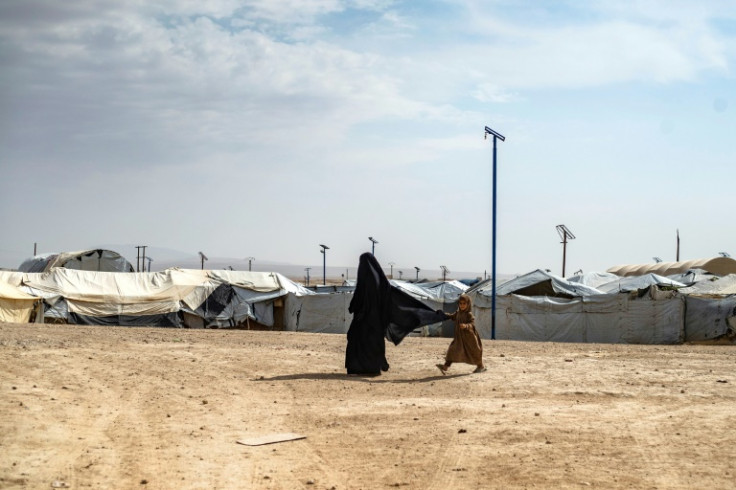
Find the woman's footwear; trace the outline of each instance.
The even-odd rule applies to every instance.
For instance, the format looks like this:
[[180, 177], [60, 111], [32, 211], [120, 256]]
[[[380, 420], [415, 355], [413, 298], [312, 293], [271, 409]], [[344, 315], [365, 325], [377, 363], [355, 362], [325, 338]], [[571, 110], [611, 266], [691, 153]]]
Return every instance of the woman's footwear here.
[[488, 371], [486, 370], [488, 369], [484, 366], [479, 366], [472, 372], [475, 373], [480, 373]]
[[436, 367], [440, 370], [443, 375], [446, 375], [447, 371], [447, 368], [442, 364], [437, 364]]

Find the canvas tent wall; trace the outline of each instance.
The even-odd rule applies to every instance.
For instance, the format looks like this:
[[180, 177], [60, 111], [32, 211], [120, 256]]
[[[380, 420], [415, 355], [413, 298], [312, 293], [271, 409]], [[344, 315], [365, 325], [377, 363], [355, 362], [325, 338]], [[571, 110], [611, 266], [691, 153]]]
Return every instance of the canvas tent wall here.
[[[290, 295], [285, 298], [285, 329], [292, 331], [346, 334], [352, 320], [352, 315], [348, 310], [350, 302], [353, 296], [352, 289], [329, 291], [324, 289], [313, 295]], [[425, 283], [420, 284], [394, 280], [390, 280], [391, 284], [421, 301], [432, 309], [443, 309], [447, 311], [454, 311], [457, 297], [466, 290], [467, 286], [456, 281]], [[444, 322], [423, 327], [418, 331], [421, 336], [438, 336], [444, 334]], [[448, 321], [450, 336], [453, 326]]]
[[[653, 288], [650, 295], [639, 297], [637, 293], [627, 294], [595, 295], [570, 298], [539, 296], [535, 297], [513, 295], [496, 297], [496, 339], [502, 340], [658, 344], [676, 344], [684, 341], [684, 299], [672, 292], [667, 296]], [[491, 297], [482, 294], [473, 297], [477, 328], [482, 338], [491, 339]]]
[[715, 275], [722, 276], [730, 274], [736, 274], [736, 260], [729, 257], [715, 257], [717, 258], [694, 259], [694, 260], [675, 262], [662, 262], [650, 264], [628, 265], [620, 265], [609, 268], [607, 272], [615, 274], [619, 276], [637, 276], [649, 273], [654, 273], [663, 276], [667, 276], [683, 273], [691, 269], [701, 269]]
[[[673, 291], [665, 292], [648, 285], [643, 296], [638, 290], [632, 293], [604, 294], [600, 291], [580, 283], [571, 282], [545, 271], [537, 270], [504, 283], [496, 289], [496, 338], [510, 340], [575, 342], [636, 343], [659, 344], [681, 343], [684, 338], [684, 300]], [[491, 339], [492, 317], [492, 287], [487, 284], [471, 292], [477, 328], [482, 338]]]
[[26, 260], [19, 266], [18, 270], [22, 272], [46, 272], [56, 267], [78, 270], [105, 272], [134, 272], [134, 268], [126, 259], [116, 252], [109, 250], [99, 249], [98, 249], [71, 252], [53, 253], [37, 255]]
[[[208, 327], [220, 327], [233, 326], [246, 320], [273, 323], [273, 301], [287, 294], [312, 294], [279, 274], [274, 273], [169, 269], [161, 272], [124, 274], [108, 272], [84, 271], [56, 268], [46, 273], [22, 273], [23, 288], [31, 295], [43, 299], [56, 319], [70, 323], [105, 325], [197, 326]], [[187, 319], [199, 318], [195, 325], [187, 324]]]
[[0, 271], [0, 322], [8, 322], [25, 323], [31, 320], [34, 310], [39, 302], [38, 298], [27, 293], [21, 288], [22, 274], [16, 272], [4, 271]]

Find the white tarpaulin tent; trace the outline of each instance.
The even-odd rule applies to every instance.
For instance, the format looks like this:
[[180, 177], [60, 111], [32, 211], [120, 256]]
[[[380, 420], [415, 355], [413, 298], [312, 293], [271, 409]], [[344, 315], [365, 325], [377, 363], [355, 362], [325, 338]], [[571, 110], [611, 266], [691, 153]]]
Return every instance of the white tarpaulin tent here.
[[681, 283], [669, 278], [652, 273], [648, 273], [640, 276], [621, 277], [605, 284], [599, 285], [597, 289], [605, 293], [611, 293], [628, 292], [647, 289], [651, 286], [665, 286], [675, 288], [684, 288], [685, 284]]
[[[542, 270], [536, 270], [507, 281], [496, 287], [496, 295], [501, 296], [512, 294], [527, 296], [567, 297], [568, 298], [601, 294], [597, 289], [578, 282], [571, 282], [563, 278]], [[490, 298], [492, 294], [492, 283], [485, 283], [477, 288], [470, 288], [477, 294]]]
[[17, 269], [22, 272], [47, 272], [55, 268], [65, 268], [79, 270], [113, 272], [134, 272], [133, 266], [123, 257], [115, 251], [102, 249], [94, 249], [70, 252], [40, 254], [25, 260]]
[[20, 286], [22, 278], [22, 274], [17, 272], [7, 271], [0, 271], [0, 321], [7, 322], [25, 323], [30, 321], [34, 309], [39, 300], [38, 298], [27, 293]]
[[201, 319], [197, 326], [210, 327], [233, 326], [247, 319], [273, 322], [272, 301], [287, 294], [302, 295], [314, 294], [277, 273], [169, 269], [165, 271], [149, 273], [123, 273], [84, 271], [57, 268], [45, 273], [20, 273], [22, 288], [32, 296], [42, 298], [57, 319], [71, 323], [180, 326], [185, 313]]

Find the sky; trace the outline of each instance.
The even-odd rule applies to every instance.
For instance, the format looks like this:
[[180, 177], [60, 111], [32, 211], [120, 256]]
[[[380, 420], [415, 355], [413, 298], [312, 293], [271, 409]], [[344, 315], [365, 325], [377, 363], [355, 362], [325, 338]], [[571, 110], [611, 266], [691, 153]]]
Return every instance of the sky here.
[[492, 263], [493, 140], [483, 138], [486, 125], [507, 138], [496, 142], [496, 268], [499, 274], [522, 274], [539, 268], [562, 274], [563, 246], [555, 226], [564, 224], [574, 235], [565, 248], [566, 273], [604, 271], [611, 266], [676, 260], [678, 232], [681, 260], [715, 257], [722, 251], [736, 257], [736, 234], [733, 187], [736, 174], [736, 4], [719, 1], [435, 1], [349, 0], [77, 1], [8, 0], [0, 4], [0, 267], [14, 268], [34, 253], [61, 252], [125, 243], [119, 252], [135, 263], [135, 244], [191, 254], [322, 266], [321, 243], [329, 246], [325, 260], [329, 266], [354, 266], [376, 239], [375, 254], [382, 266], [490, 272]]

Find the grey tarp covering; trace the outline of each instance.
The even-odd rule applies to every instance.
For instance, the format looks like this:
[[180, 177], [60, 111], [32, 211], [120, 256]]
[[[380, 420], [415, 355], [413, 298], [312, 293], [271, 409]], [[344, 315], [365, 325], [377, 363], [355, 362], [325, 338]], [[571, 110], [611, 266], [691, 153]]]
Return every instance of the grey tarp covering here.
[[717, 280], [719, 277], [701, 269], [691, 269], [681, 273], [667, 276], [668, 278], [683, 284], [687, 286], [691, 286], [699, 282], [713, 280]]
[[[352, 297], [352, 289], [348, 288], [329, 291], [324, 288], [318, 289], [318, 293], [310, 296], [303, 295], [299, 296], [290, 295], [285, 299], [286, 307], [284, 323], [287, 330], [296, 331], [328, 333], [346, 333], [353, 317], [347, 310]], [[425, 283], [413, 283], [397, 280], [390, 280], [391, 284], [418, 299], [433, 309], [442, 309], [446, 311], [454, 311], [458, 296], [467, 289], [467, 286], [457, 281], [452, 281]], [[436, 336], [444, 333], [445, 322], [421, 327], [420, 334], [426, 336]], [[453, 324], [449, 321], [450, 330]]]
[[116, 272], [134, 272], [133, 266], [123, 257], [115, 251], [103, 249], [94, 249], [70, 252], [40, 254], [25, 260], [17, 269], [22, 272], [47, 272], [56, 267], [78, 270], [93, 271]]
[[650, 273], [640, 276], [636, 276], [622, 277], [608, 283], [598, 286], [599, 290], [605, 293], [609, 293], [628, 292], [647, 289], [651, 286], [665, 286], [677, 288], [684, 288], [685, 284], [681, 283], [669, 278], [652, 273]]
[[348, 311], [348, 307], [353, 296], [352, 293], [342, 292], [327, 293], [300, 296], [288, 295], [285, 300], [285, 308], [284, 329], [291, 331], [326, 333], [338, 333], [343, 334], [347, 332], [352, 316]]
[[681, 289], [680, 292], [684, 294], [692, 294], [725, 295], [729, 295], [736, 294], [736, 274], [730, 274], [722, 277], [712, 277], [706, 280], [700, 281], [686, 288]]
[[716, 339], [725, 335], [736, 336], [736, 295], [718, 297], [714, 296], [699, 296], [691, 295], [686, 297], [685, 341], [702, 341]]
[[[537, 270], [507, 281], [496, 287], [496, 296], [500, 296], [512, 294], [532, 296], [568, 297], [568, 298], [601, 294], [601, 292], [596, 289], [583, 284], [569, 281], [563, 278], [542, 270]], [[474, 290], [480, 297], [487, 297], [489, 302], [491, 300], [492, 290], [492, 285], [489, 283]]]
[[[497, 297], [496, 308], [496, 339], [568, 342], [632, 343], [649, 344], [670, 344], [681, 343], [684, 339], [684, 299], [674, 293], [667, 295], [653, 289], [651, 293], [641, 298], [634, 294], [617, 294], [584, 296], [575, 298], [537, 297], [510, 295]], [[476, 326], [482, 338], [491, 339], [491, 308], [488, 302], [474, 299], [474, 312], [476, 316]]]
[[581, 284], [594, 288], [598, 288], [598, 286], [617, 280], [620, 276], [606, 272], [589, 272], [566, 278], [567, 281], [572, 283]]

